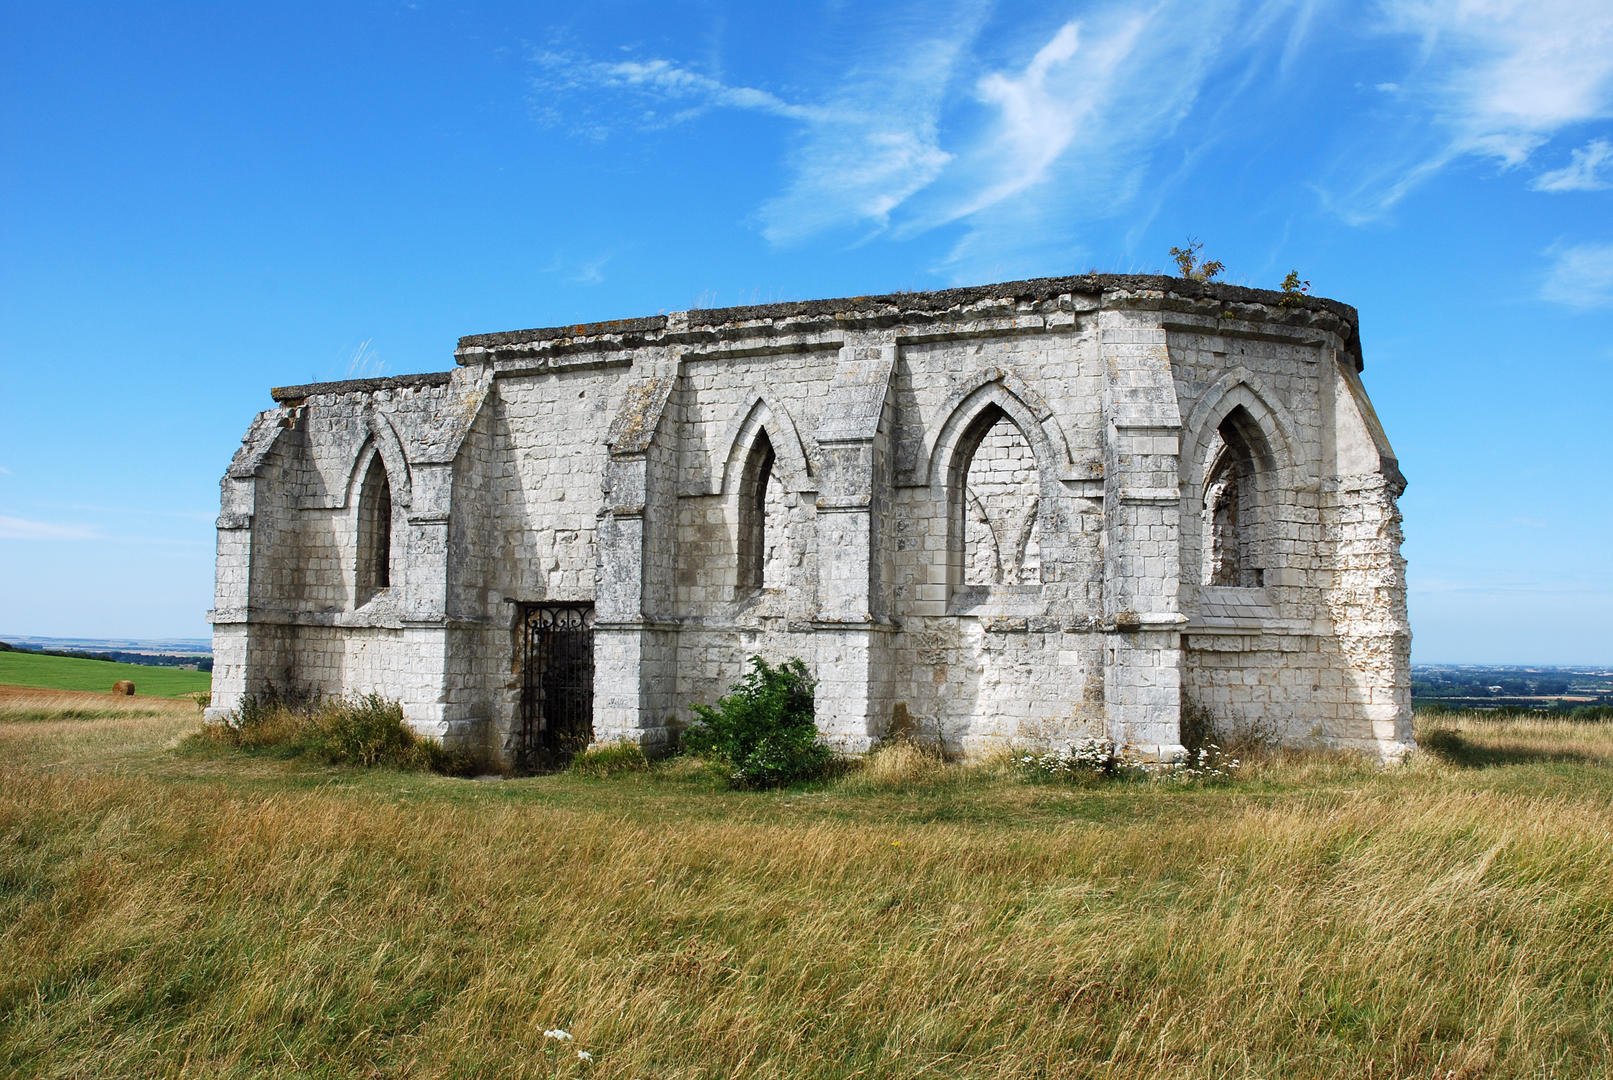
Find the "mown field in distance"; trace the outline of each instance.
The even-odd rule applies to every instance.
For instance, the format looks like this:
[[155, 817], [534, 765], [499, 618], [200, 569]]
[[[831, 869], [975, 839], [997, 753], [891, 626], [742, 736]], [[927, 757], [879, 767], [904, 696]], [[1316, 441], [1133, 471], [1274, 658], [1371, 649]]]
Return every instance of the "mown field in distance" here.
[[1134, 782], [1085, 787], [1028, 783], [999, 765], [956, 767], [898, 753], [825, 785], [774, 793], [730, 793], [685, 763], [609, 780], [562, 775], [493, 782], [326, 768], [191, 740], [199, 715], [193, 704], [0, 689], [0, 1075], [20, 1076], [1035, 1077], [1585, 1077], [1610, 1075], [1613, 1045], [1613, 726], [1527, 718], [1440, 718], [1412, 763], [1383, 772], [1355, 758], [1283, 754], [1250, 764], [1236, 783], [1201, 788]]
[[137, 696], [176, 698], [185, 697], [210, 690], [211, 673], [177, 668], [55, 656], [15, 651], [0, 651], [0, 684], [52, 689], [109, 693], [115, 681], [126, 680], [134, 682]]

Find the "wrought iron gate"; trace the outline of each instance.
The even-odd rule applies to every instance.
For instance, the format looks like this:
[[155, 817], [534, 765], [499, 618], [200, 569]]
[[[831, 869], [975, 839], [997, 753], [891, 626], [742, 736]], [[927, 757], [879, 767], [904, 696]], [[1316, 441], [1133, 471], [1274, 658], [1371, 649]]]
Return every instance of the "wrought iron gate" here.
[[520, 728], [515, 753], [517, 769], [528, 772], [562, 767], [592, 741], [593, 643], [594, 611], [590, 604], [522, 604], [519, 611], [522, 672]]

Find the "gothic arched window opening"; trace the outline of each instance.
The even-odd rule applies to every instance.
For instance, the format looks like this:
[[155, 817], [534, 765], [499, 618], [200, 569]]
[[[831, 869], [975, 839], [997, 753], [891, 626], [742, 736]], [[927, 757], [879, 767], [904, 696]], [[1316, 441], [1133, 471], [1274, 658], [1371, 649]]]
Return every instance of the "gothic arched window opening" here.
[[381, 454], [375, 453], [372, 458], [361, 486], [359, 502], [357, 548], [357, 593], [360, 604], [392, 585], [393, 541], [393, 505], [389, 480]]
[[765, 430], [758, 433], [741, 473], [738, 492], [738, 563], [737, 583], [739, 592], [746, 593], [783, 586], [783, 531], [786, 515], [783, 489], [774, 476], [775, 451]]
[[1034, 584], [1040, 582], [1039, 515], [1039, 486], [1037, 464], [1032, 447], [1015, 421], [996, 405], [985, 408], [966, 430], [950, 480], [953, 547], [951, 554], [954, 584], [965, 586]]
[[1267, 525], [1273, 459], [1266, 440], [1248, 412], [1240, 406], [1227, 415], [1218, 428], [1207, 456], [1209, 462], [1203, 494], [1204, 564], [1203, 584], [1215, 586], [1258, 587], [1265, 584], [1266, 555], [1262, 538]]

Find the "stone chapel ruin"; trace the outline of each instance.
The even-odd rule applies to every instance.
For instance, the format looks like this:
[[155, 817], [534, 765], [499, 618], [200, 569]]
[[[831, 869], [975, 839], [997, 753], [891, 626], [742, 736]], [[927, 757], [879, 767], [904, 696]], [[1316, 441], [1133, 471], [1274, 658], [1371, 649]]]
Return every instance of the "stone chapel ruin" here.
[[835, 747], [862, 752], [898, 723], [921, 723], [959, 750], [1058, 745], [1104, 732], [1146, 757], [1178, 755], [1183, 705], [1205, 710], [1224, 728], [1254, 724], [1286, 741], [1355, 748], [1392, 760], [1410, 745], [1409, 645], [1398, 501], [1405, 480], [1363, 388], [1356, 310], [1329, 300], [1161, 277], [1090, 275], [930, 292], [708, 310], [461, 338], [451, 372], [275, 388], [275, 407], [256, 416], [221, 483], [211, 717], [225, 716], [246, 694], [377, 693], [399, 701], [415, 729], [528, 768], [596, 742], [634, 741], [652, 752], [671, 743], [693, 704], [718, 698], [752, 655], [804, 658], [818, 679], [817, 724]]

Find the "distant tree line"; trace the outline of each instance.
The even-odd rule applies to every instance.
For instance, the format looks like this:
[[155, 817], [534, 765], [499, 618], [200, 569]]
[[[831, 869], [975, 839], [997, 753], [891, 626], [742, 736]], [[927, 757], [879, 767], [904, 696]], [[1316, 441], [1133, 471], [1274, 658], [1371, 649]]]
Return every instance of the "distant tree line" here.
[[1584, 720], [1606, 720], [1613, 711], [1613, 674], [1598, 670], [1536, 669], [1510, 666], [1435, 667], [1414, 669], [1412, 687], [1413, 704], [1421, 713], [1475, 710], [1514, 712], [1538, 712]]
[[1569, 693], [1572, 683], [1568, 676], [1559, 674], [1504, 675], [1492, 672], [1459, 678], [1448, 676], [1413, 679], [1413, 692], [1415, 696], [1428, 698], [1477, 696], [1492, 692], [1489, 687], [1500, 687], [1499, 693], [1516, 696], [1549, 696]]

